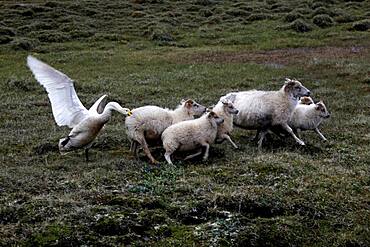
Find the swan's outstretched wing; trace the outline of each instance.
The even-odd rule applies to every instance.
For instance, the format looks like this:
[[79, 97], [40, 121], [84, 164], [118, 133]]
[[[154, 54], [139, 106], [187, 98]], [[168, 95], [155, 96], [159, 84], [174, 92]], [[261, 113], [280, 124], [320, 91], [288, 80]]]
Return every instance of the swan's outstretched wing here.
[[98, 114], [96, 113], [101, 114], [103, 112], [105, 107], [107, 103], [107, 95], [104, 95], [102, 96], [93, 104], [89, 110], [89, 112], [93, 114]]
[[73, 81], [69, 77], [57, 70], [33, 57], [29, 55], [27, 58], [27, 62], [28, 66], [33, 73], [37, 81], [45, 88], [48, 93], [49, 98], [52, 106], [52, 110], [56, 123], [60, 126], [68, 125], [71, 129], [89, 115], [88, 110], [83, 106], [78, 97], [76, 93], [74, 88]]

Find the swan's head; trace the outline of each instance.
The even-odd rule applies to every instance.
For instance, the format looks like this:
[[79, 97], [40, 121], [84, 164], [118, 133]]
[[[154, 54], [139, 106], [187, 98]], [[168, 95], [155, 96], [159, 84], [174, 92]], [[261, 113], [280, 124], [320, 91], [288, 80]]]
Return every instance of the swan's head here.
[[129, 108], [125, 108], [121, 107], [121, 105], [116, 102], [109, 102], [105, 108], [105, 109], [110, 110], [114, 110], [118, 112], [119, 112], [125, 116], [131, 116], [132, 114], [131, 110]]
[[122, 110], [118, 111], [121, 113], [126, 116], [131, 116], [132, 115], [132, 111], [130, 109], [126, 108], [122, 108]]

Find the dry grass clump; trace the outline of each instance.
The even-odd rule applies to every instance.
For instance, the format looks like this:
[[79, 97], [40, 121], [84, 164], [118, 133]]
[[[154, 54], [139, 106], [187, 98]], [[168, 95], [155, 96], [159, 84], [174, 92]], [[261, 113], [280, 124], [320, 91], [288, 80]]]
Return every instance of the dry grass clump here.
[[301, 13], [296, 11], [293, 11], [289, 12], [289, 13], [285, 15], [284, 20], [286, 22], [292, 22], [298, 19], [303, 19], [306, 17]]
[[30, 51], [36, 48], [40, 43], [38, 40], [30, 38], [26, 38], [24, 37], [20, 38], [16, 37], [18, 38], [14, 38], [10, 43], [11, 48], [14, 50], [21, 50]]
[[330, 27], [334, 25], [335, 23], [333, 19], [329, 15], [325, 14], [321, 14], [313, 17], [313, 23], [318, 26], [322, 28]]
[[363, 20], [353, 23], [352, 28], [357, 31], [366, 31], [370, 29], [370, 19], [367, 19]]
[[311, 31], [313, 29], [311, 25], [306, 21], [302, 19], [297, 19], [292, 22], [286, 25], [278, 27], [278, 29], [285, 30], [293, 30], [300, 33], [307, 32]]

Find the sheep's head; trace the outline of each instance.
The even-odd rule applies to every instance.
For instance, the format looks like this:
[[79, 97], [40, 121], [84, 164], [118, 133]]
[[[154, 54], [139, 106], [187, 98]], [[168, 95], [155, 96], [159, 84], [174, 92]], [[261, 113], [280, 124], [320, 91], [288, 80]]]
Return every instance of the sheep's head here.
[[223, 123], [224, 121], [224, 119], [216, 114], [215, 112], [211, 111], [207, 114], [207, 118], [211, 121], [215, 121], [216, 124], [219, 125]]
[[232, 102], [233, 101], [231, 101], [227, 98], [221, 98], [221, 102], [223, 105], [224, 112], [231, 114], [238, 114], [239, 111], [235, 107]]
[[327, 109], [325, 105], [322, 101], [320, 101], [315, 104], [315, 110], [316, 110], [320, 117], [325, 118], [329, 118], [330, 116], [330, 114]]
[[205, 106], [199, 104], [191, 99], [187, 99], [189, 100], [182, 100], [181, 104], [182, 102], [183, 107], [185, 107], [190, 115], [196, 116], [200, 116], [206, 111], [206, 107], [203, 107]]
[[303, 96], [305, 97], [301, 97], [299, 101], [299, 104], [310, 105], [310, 104], [314, 104], [314, 102], [312, 98], [308, 96]]
[[297, 80], [293, 79], [294, 80], [290, 79], [286, 78], [286, 79], [285, 83], [283, 87], [285, 92], [292, 95], [295, 98], [297, 98], [310, 95], [310, 91], [305, 87]]

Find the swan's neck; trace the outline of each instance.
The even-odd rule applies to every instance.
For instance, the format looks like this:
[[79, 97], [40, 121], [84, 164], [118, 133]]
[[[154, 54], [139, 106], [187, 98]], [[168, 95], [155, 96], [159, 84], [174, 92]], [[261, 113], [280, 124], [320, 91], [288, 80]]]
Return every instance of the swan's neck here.
[[123, 112], [123, 109], [118, 103], [114, 102], [110, 102], [105, 106], [104, 110], [100, 115], [101, 120], [104, 122], [105, 122], [109, 121], [110, 117], [111, 117], [113, 109], [114, 110], [119, 112]]

